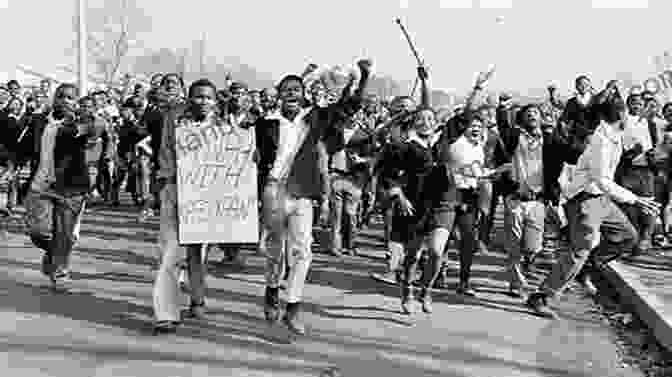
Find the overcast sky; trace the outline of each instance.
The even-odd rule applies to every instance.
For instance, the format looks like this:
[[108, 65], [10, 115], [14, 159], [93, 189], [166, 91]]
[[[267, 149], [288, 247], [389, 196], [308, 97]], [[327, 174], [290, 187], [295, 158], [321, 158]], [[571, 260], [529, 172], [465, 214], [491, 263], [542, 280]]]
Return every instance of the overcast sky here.
[[[406, 25], [421, 55], [428, 63], [433, 87], [464, 89], [470, 85], [476, 71], [483, 70], [491, 63], [497, 63], [497, 73], [491, 84], [492, 89], [545, 87], [551, 80], [567, 91], [576, 75], [587, 72], [598, 85], [618, 72], [633, 72], [635, 77], [644, 79], [655, 71], [652, 57], [672, 47], [672, 41], [669, 36], [672, 1], [666, 0], [193, 0], [187, 1], [137, 0], [137, 4], [152, 18], [152, 31], [143, 35], [143, 43], [149, 47], [187, 47], [204, 32], [208, 37], [208, 54], [218, 57], [237, 56], [243, 61], [275, 76], [301, 71], [310, 60], [320, 64], [348, 64], [363, 54], [374, 58], [376, 70], [403, 80], [413, 80], [416, 64], [394, 19], [399, 16]], [[0, 69], [11, 70], [17, 62], [40, 68], [75, 62], [65, 51], [73, 42], [72, 21], [76, 0], [0, 0], [0, 24], [4, 45]]]

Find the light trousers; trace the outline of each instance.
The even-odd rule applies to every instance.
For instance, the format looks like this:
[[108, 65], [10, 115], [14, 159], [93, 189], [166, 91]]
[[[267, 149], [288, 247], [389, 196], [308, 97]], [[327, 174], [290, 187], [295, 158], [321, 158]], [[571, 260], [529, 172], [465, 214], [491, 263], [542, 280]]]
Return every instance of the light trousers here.
[[508, 261], [509, 273], [509, 282], [512, 288], [521, 288], [527, 283], [521, 268], [521, 259], [523, 254], [530, 255], [541, 251], [543, 247], [543, 241], [546, 209], [544, 204], [540, 201], [522, 201], [513, 199], [510, 196], [505, 199], [505, 205], [504, 224], [506, 248], [509, 257]]
[[188, 266], [188, 278], [192, 303], [199, 304], [203, 302], [205, 295], [205, 278], [207, 271], [206, 266], [203, 261], [203, 245], [198, 244], [185, 246], [179, 244], [178, 235], [177, 185], [167, 183], [160, 193], [161, 203], [159, 242], [161, 257], [161, 263], [155, 279], [153, 291], [153, 304], [156, 321], [180, 321], [180, 312], [181, 306], [179, 281], [180, 267], [186, 255]]
[[281, 223], [270, 226], [267, 241], [267, 264], [266, 275], [267, 287], [278, 288], [285, 275], [286, 269], [289, 268], [289, 276], [287, 280], [286, 290], [288, 303], [296, 303], [301, 301], [306, 280], [312, 259], [312, 249], [313, 203], [311, 199], [286, 197], [283, 204], [287, 219]]

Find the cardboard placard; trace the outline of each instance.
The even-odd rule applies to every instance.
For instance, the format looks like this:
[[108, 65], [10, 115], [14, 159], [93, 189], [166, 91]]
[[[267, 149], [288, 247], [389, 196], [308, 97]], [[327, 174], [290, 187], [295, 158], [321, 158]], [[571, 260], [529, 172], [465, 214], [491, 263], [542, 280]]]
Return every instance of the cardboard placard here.
[[258, 243], [257, 168], [253, 157], [256, 147], [254, 128], [244, 129], [230, 124], [222, 120], [213, 119], [200, 124], [187, 120], [180, 121], [175, 131], [178, 183], [179, 243], [184, 244], [213, 243]]

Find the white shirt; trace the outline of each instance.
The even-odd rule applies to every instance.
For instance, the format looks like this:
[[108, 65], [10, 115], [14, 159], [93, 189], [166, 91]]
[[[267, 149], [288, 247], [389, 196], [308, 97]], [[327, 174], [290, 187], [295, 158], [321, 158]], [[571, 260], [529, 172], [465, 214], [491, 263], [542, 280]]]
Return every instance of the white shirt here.
[[62, 120], [55, 120], [50, 114], [47, 126], [46, 126], [41, 137], [40, 155], [40, 159], [36, 173], [31, 184], [31, 189], [37, 191], [44, 191], [48, 189], [51, 184], [55, 182], [55, 174], [54, 151], [58, 129], [62, 126], [63, 122]]
[[[641, 144], [644, 152], [654, 148], [648, 126], [648, 122], [646, 119], [639, 116], [626, 115], [623, 137], [623, 146], [626, 151], [632, 148], [637, 144]], [[638, 166], [648, 166], [648, 164], [642, 153], [633, 160], [633, 165]]]
[[450, 146], [449, 153], [450, 154], [449, 169], [451, 171], [455, 184], [458, 189], [465, 189], [476, 188], [478, 185], [478, 176], [482, 175], [482, 169], [485, 157], [484, 149], [482, 143], [475, 144], [462, 135]]
[[279, 113], [268, 116], [267, 119], [275, 119], [279, 120], [279, 134], [278, 147], [276, 153], [276, 157], [272, 168], [270, 172], [270, 176], [276, 179], [282, 179], [287, 174], [289, 169], [288, 162], [294, 158], [300, 147], [298, 144], [304, 136], [303, 133], [307, 132], [310, 125], [305, 122], [304, 117], [310, 113], [311, 108], [305, 108], [299, 112], [293, 121], [287, 119]]
[[606, 194], [616, 201], [631, 204], [638, 200], [636, 195], [614, 182], [615, 172], [623, 151], [623, 132], [614, 125], [608, 124], [602, 121], [593, 134], [586, 149], [577, 161], [576, 167], [567, 188], [567, 198], [569, 199], [584, 191], [590, 194]]

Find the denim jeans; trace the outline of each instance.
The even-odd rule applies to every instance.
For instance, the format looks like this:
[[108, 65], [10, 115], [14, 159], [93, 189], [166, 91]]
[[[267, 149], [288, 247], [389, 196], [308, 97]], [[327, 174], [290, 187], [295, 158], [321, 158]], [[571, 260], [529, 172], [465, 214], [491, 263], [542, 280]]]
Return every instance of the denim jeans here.
[[515, 200], [510, 196], [505, 199], [504, 214], [505, 247], [508, 254], [509, 282], [511, 287], [519, 289], [524, 285], [526, 280], [521, 269], [521, 259], [523, 254], [530, 255], [541, 251], [543, 243], [546, 207], [541, 201], [525, 201]]
[[50, 258], [51, 264], [49, 270], [53, 271], [69, 269], [71, 252], [78, 237], [76, 229], [81, 220], [82, 210], [85, 204], [85, 196], [80, 194], [70, 195], [65, 196], [60, 200], [45, 197], [31, 190], [26, 197], [26, 222], [32, 242], [39, 248], [43, 249]]
[[330, 220], [332, 249], [338, 251], [345, 249], [351, 251], [354, 247], [354, 241], [356, 236], [359, 208], [361, 203], [362, 193], [362, 189], [355, 184], [352, 180], [344, 177], [335, 177], [332, 181], [330, 204]]

